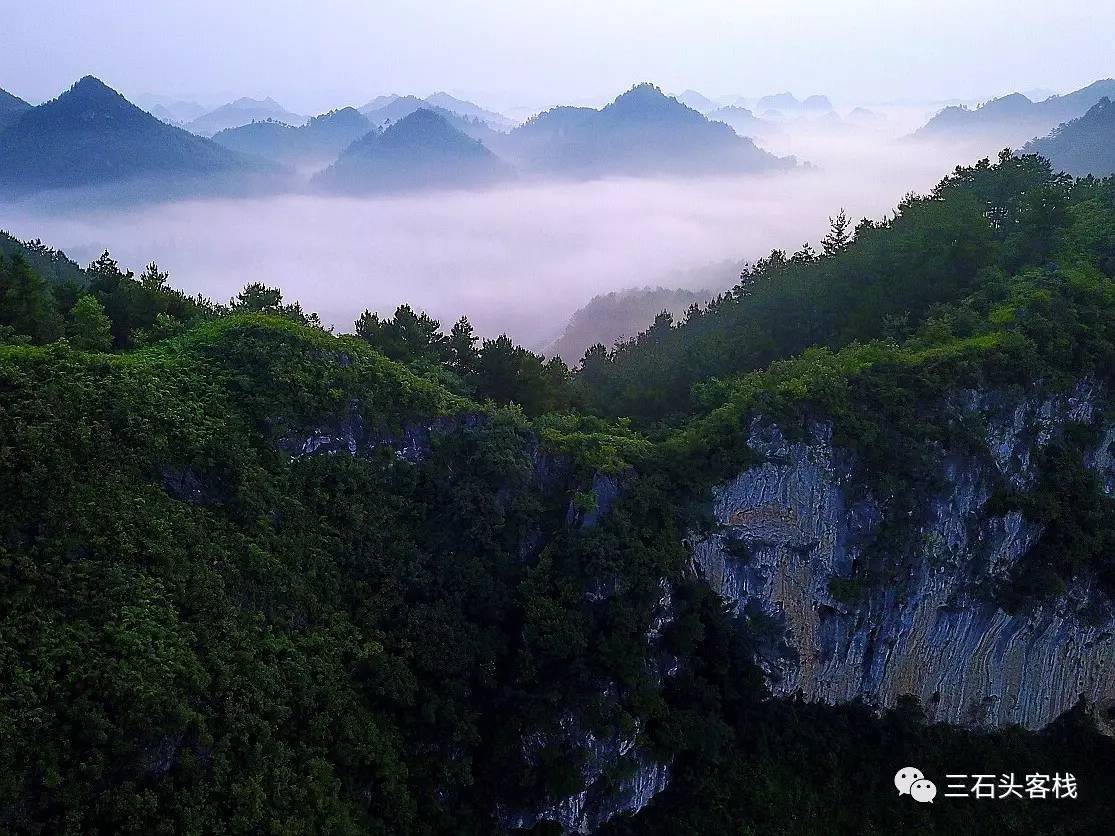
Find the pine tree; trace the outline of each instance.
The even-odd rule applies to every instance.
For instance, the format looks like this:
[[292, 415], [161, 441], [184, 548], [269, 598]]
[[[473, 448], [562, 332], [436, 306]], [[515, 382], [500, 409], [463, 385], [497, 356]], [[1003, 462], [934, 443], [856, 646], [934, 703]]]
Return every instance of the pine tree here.
[[476, 346], [478, 339], [470, 322], [466, 317], [461, 317], [454, 325], [449, 336], [448, 345], [451, 357], [451, 365], [458, 374], [465, 376], [475, 370], [478, 353]]
[[830, 217], [830, 230], [822, 240], [823, 255], [832, 257], [847, 247], [851, 240], [849, 232], [850, 222], [844, 209], [842, 207], [835, 218]]

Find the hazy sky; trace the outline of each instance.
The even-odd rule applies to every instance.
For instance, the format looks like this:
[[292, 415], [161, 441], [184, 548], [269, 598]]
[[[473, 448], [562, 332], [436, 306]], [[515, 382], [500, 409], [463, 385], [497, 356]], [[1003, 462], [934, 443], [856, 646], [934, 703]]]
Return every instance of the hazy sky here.
[[846, 101], [867, 102], [899, 98], [980, 98], [1016, 89], [1049, 88], [1065, 91], [1115, 73], [1115, 4], [1110, 0], [887, 0], [783, 0], [776, 2], [585, 0], [387, 0], [0, 0], [4, 47], [0, 51], [0, 86], [35, 102], [54, 96], [83, 74], [93, 73], [127, 94], [163, 93], [214, 104], [238, 95], [272, 95], [293, 109], [309, 112], [347, 103], [358, 104], [387, 91], [426, 94], [438, 89], [467, 94], [495, 107], [529, 106], [610, 96], [637, 81], [650, 79], [672, 93], [691, 87], [711, 95], [734, 93], [751, 96], [788, 89], [800, 95], [821, 92]]

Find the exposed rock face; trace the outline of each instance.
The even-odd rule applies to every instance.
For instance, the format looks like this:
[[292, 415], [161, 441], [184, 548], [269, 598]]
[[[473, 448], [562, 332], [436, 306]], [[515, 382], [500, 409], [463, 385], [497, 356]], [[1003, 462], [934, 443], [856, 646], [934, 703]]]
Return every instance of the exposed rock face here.
[[[1085, 621], [1077, 614], [1095, 596], [1083, 581], [1073, 584], [1068, 593], [1025, 614], [1010, 615], [981, 595], [973, 582], [1007, 573], [1041, 533], [1017, 512], [995, 517], [984, 509], [996, 478], [1023, 486], [1032, 480], [1031, 462], [1034, 452], [1072, 423], [1090, 423], [1099, 412], [1101, 391], [1087, 380], [1065, 396], [1012, 402], [998, 393], [960, 392], [949, 405], [959, 415], [984, 421], [987, 454], [942, 456], [939, 488], [921, 502], [923, 516], [899, 561], [903, 573], [894, 583], [871, 587], [853, 606], [834, 598], [829, 581], [847, 577], [880, 525], [886, 508], [855, 476], [855, 458], [833, 446], [830, 425], [814, 423], [804, 441], [787, 442], [777, 426], [756, 419], [748, 445], [765, 460], [716, 489], [714, 510], [722, 530], [693, 545], [695, 568], [740, 613], [765, 616], [772, 628], [759, 657], [775, 694], [801, 693], [808, 699], [836, 703], [857, 698], [888, 707], [904, 694], [918, 695], [931, 720], [973, 725], [1042, 727], [1085, 696], [1102, 716], [1115, 702], [1115, 616], [1107, 604]], [[1111, 448], [1115, 427], [1106, 427], [1100, 444], [1085, 457], [1110, 492], [1115, 485]]]
[[479, 426], [484, 420], [483, 415], [465, 414], [432, 418], [423, 423], [408, 423], [398, 432], [368, 428], [361, 414], [361, 403], [353, 400], [346, 416], [337, 418], [308, 429], [288, 434], [278, 441], [277, 447], [294, 459], [315, 455], [343, 453], [353, 456], [369, 453], [383, 447], [391, 449], [399, 459], [414, 462], [422, 461], [430, 454], [434, 437], [448, 434], [457, 429]]
[[[639, 811], [647, 805], [653, 796], [667, 787], [670, 775], [670, 764], [655, 761], [637, 746], [636, 735], [599, 738], [591, 732], [581, 730], [574, 719], [566, 718], [561, 725], [561, 736], [569, 746], [584, 749], [587, 755], [581, 769], [585, 787], [581, 792], [528, 811], [506, 812], [501, 816], [504, 826], [509, 830], [530, 828], [542, 821], [558, 822], [566, 832], [589, 834], [616, 814]], [[542, 735], [532, 735], [523, 742], [524, 755], [529, 759], [545, 746], [552, 746], [556, 741]]]

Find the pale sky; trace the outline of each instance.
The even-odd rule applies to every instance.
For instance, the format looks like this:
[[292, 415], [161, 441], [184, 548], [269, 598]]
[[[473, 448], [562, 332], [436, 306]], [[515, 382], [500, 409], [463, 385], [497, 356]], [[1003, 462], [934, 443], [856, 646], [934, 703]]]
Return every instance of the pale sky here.
[[238, 96], [272, 96], [296, 112], [317, 112], [391, 92], [425, 94], [444, 89], [501, 109], [608, 98], [639, 81], [650, 80], [672, 93], [691, 87], [709, 95], [759, 95], [788, 90], [800, 96], [823, 92], [838, 102], [869, 103], [897, 99], [983, 98], [1015, 90], [1049, 88], [1064, 92], [1115, 74], [1115, 4], [1110, 0], [886, 0], [808, 0], [635, 2], [631, 0], [386, 0], [0, 0], [3, 47], [0, 51], [0, 86], [35, 103], [55, 96], [79, 77], [91, 73], [128, 95], [165, 94], [214, 105]]

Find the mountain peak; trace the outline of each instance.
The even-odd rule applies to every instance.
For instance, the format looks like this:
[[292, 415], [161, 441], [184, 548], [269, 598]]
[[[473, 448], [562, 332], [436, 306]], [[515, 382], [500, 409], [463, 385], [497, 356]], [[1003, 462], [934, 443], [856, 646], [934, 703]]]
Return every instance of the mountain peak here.
[[383, 134], [383, 138], [389, 140], [394, 137], [402, 136], [413, 137], [419, 136], [428, 137], [460, 138], [472, 142], [463, 134], [451, 125], [442, 115], [427, 107], [423, 107], [415, 110], [387, 127]]
[[99, 79], [91, 75], [86, 75], [76, 82], [63, 96], [70, 95], [76, 95], [81, 97], [102, 96], [107, 96], [124, 100], [123, 96], [115, 90], [107, 85]]
[[53, 103], [57, 108], [57, 112], [79, 112], [105, 114], [110, 113], [125, 115], [142, 112], [120, 93], [93, 76], [87, 75], [72, 85], [70, 89], [61, 94]]
[[641, 104], [654, 102], [658, 103], [668, 101], [668, 98], [659, 87], [649, 82], [642, 82], [634, 86], [629, 90], [617, 97], [613, 104]]

